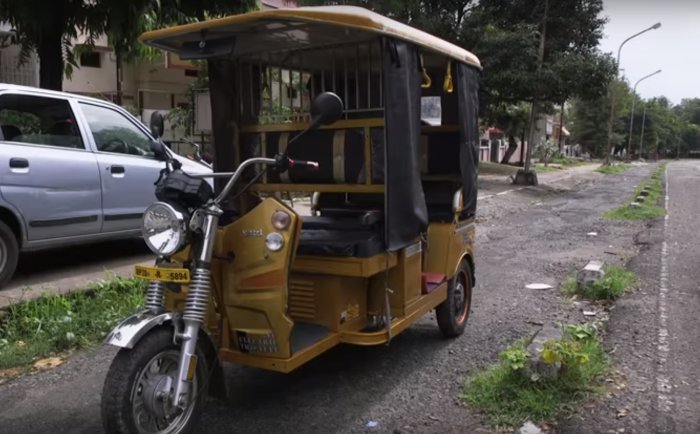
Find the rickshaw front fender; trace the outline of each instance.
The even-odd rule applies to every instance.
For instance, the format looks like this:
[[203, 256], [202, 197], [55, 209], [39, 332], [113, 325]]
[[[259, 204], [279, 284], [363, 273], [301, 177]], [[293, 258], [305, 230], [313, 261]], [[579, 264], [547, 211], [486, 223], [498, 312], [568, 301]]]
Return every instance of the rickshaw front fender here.
[[105, 344], [123, 348], [132, 349], [140, 339], [142, 339], [148, 332], [156, 327], [166, 324], [172, 324], [180, 315], [172, 312], [156, 313], [149, 310], [144, 310], [125, 319], [111, 331], [105, 340]]

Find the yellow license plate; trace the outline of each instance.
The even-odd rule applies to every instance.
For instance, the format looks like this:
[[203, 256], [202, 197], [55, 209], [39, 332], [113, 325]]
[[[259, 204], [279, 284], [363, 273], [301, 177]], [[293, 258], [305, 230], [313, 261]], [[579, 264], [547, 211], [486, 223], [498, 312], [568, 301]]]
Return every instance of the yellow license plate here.
[[176, 268], [150, 267], [147, 266], [135, 265], [135, 276], [142, 279], [150, 280], [154, 280], [166, 282], [183, 283], [188, 283], [190, 280], [190, 273], [188, 269]]

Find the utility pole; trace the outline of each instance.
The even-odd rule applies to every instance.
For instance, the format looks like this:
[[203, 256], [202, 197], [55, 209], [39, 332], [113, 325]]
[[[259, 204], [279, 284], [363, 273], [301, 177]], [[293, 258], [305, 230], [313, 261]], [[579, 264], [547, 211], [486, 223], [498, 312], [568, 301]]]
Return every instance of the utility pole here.
[[[611, 103], [609, 124], [608, 125], [608, 137], [606, 148], [604, 165], [609, 165], [612, 145], [613, 131], [615, 116], [615, 109], [616, 97], [613, 86], [614, 86], [614, 79], [609, 87]], [[657, 22], [656, 24], [633, 35], [624, 40], [619, 46], [617, 54], [615, 79], [617, 79], [619, 75], [621, 50], [626, 43], [632, 39], [637, 37], [651, 30], [655, 30], [661, 27], [661, 23]]]
[[642, 122], [640, 139], [639, 152], [639, 156], [638, 160], [640, 160], [641, 162], [642, 157], [643, 147], [644, 133], [645, 127], [646, 109], [647, 111], [646, 102], [644, 106], [643, 117]]

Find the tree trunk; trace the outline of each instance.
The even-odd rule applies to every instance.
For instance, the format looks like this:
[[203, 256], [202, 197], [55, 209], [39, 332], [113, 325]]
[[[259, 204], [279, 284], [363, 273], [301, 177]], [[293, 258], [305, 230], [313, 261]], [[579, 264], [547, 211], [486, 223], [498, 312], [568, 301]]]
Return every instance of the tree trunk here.
[[116, 61], [116, 92], [115, 103], [121, 106], [123, 103], [123, 85], [122, 87], [123, 79], [123, 60], [120, 48], [115, 49]]
[[501, 164], [508, 164], [513, 155], [517, 149], [518, 147], [515, 137], [513, 134], [509, 134], [508, 137], [508, 141], [509, 145], [501, 161]]
[[564, 116], [565, 102], [561, 102], [561, 108], [560, 119], [558, 143], [559, 153], [563, 155], [563, 134]]
[[39, 69], [39, 85], [41, 88], [61, 91], [64, 71], [64, 65], [62, 49], [62, 34], [60, 26], [51, 26], [53, 27], [44, 29], [41, 39], [38, 45]]

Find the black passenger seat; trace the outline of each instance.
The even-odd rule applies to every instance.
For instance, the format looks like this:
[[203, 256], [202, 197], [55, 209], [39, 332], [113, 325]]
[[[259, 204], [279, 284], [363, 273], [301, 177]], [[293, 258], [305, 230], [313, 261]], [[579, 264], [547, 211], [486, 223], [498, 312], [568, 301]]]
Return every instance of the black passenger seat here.
[[[302, 217], [302, 229], [298, 253], [302, 255], [314, 255], [344, 257], [370, 257], [385, 251], [384, 238], [384, 216], [383, 211], [375, 209], [364, 209], [356, 205], [348, 206], [334, 206], [321, 209], [321, 216]], [[369, 204], [364, 208], [370, 208]]]

